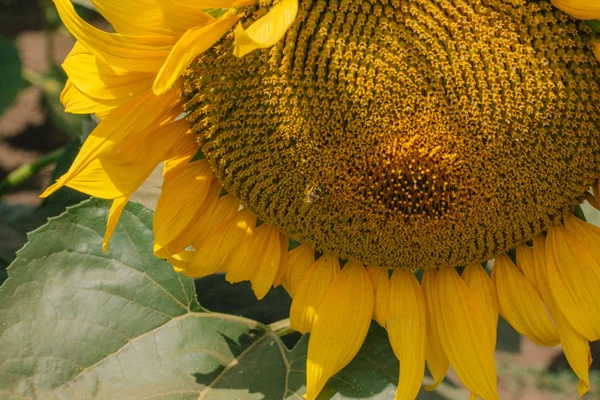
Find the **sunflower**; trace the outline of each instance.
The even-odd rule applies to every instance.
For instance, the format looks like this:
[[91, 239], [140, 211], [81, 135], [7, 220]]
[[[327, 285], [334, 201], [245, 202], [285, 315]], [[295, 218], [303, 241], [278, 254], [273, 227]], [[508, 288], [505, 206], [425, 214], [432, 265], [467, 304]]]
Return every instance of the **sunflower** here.
[[307, 360], [307, 400], [315, 399], [328, 379], [349, 363], [359, 350], [372, 319], [384, 327], [401, 366], [396, 398], [415, 399], [427, 366], [438, 386], [451, 365], [473, 396], [498, 400], [494, 354], [498, 314], [538, 345], [560, 345], [579, 380], [579, 396], [589, 389], [590, 341], [600, 340], [600, 229], [575, 216], [576, 207], [585, 200], [599, 208], [600, 146], [600, 69], [596, 34], [584, 20], [600, 18], [600, 2], [584, 0], [525, 1], [343, 0], [163, 0], [91, 0], [117, 33], [106, 33], [87, 24], [76, 13], [69, 0], [54, 0], [61, 18], [77, 41], [63, 65], [69, 78], [61, 97], [67, 112], [95, 114], [102, 121], [90, 135], [68, 172], [43, 193], [44, 198], [64, 185], [97, 197], [114, 200], [107, 223], [104, 250], [128, 199], [159, 163], [164, 163], [164, 183], [154, 216], [155, 256], [168, 260], [178, 272], [196, 278], [222, 271], [229, 282], [250, 281], [258, 299], [274, 286], [283, 285], [293, 298], [290, 314], [291, 327], [302, 333], [311, 332]]

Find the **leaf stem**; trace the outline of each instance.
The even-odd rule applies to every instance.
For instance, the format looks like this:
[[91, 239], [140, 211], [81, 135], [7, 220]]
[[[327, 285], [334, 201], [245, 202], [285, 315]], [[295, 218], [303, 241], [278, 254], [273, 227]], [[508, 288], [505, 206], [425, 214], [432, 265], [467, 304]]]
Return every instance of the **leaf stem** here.
[[64, 148], [60, 148], [44, 155], [38, 159], [31, 163], [23, 165], [10, 173], [0, 182], [0, 195], [5, 193], [9, 190], [19, 185], [27, 180], [45, 167], [54, 163], [64, 154], [65, 150]]
[[277, 321], [269, 325], [268, 324], [269, 329], [280, 337], [281, 337], [297, 332], [290, 327], [290, 322], [289, 318], [283, 320]]

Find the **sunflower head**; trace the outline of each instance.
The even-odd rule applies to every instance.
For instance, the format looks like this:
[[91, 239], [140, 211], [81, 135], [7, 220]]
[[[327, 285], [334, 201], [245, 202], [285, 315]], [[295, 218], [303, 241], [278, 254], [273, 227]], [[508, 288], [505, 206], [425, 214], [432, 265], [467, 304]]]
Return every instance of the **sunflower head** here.
[[[233, 33], [193, 62], [186, 76], [184, 96], [189, 119], [203, 151], [223, 185], [259, 216], [298, 240], [338, 256], [389, 267], [426, 268], [483, 261], [527, 241], [577, 206], [599, 172], [600, 144], [596, 134], [600, 126], [600, 69], [592, 51], [595, 35], [590, 28], [546, 3], [493, 1], [469, 6], [457, 1], [391, 2], [349, 0], [304, 2], [285, 37], [271, 48], [258, 50], [238, 59], [233, 54]], [[263, 6], [247, 9], [246, 27], [265, 13]]]

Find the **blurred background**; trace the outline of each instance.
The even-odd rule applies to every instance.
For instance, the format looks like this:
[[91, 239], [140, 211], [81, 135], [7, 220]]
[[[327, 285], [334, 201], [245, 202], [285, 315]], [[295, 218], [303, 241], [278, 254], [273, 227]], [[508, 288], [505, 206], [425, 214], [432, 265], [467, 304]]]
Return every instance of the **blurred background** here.
[[[38, 197], [48, 183], [66, 171], [86, 136], [97, 123], [92, 117], [65, 114], [59, 99], [66, 78], [60, 66], [75, 41], [62, 25], [51, 0], [0, 0], [0, 284], [7, 276], [5, 270], [27, 239], [26, 234], [45, 223], [48, 218], [62, 213], [66, 207], [81, 202], [86, 196], [65, 188], [43, 201]], [[524, 400], [575, 399], [577, 382], [560, 348], [551, 349], [538, 346], [521, 337], [502, 320], [499, 326], [497, 359], [500, 393], [502, 400]], [[153, 209], [161, 186], [160, 167], [133, 198]], [[600, 399], [600, 343], [592, 343], [595, 361], [591, 373], [592, 388], [584, 399]], [[111, 27], [91, 8], [87, 0], [78, 0], [78, 11], [88, 22], [109, 31]], [[585, 206], [584, 211], [591, 222], [600, 223], [600, 214]], [[445, 398], [466, 398], [464, 390], [440, 393]], [[210, 288], [205, 287], [203, 304], [210, 300]], [[247, 311], [254, 306], [245, 303]], [[457, 382], [450, 374], [449, 380]]]

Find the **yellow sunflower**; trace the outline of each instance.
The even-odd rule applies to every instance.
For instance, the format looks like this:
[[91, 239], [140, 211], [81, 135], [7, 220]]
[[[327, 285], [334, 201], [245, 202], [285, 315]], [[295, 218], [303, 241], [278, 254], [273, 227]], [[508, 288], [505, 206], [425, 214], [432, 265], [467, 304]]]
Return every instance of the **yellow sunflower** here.
[[[82, 21], [68, 0], [54, 0], [61, 18], [78, 41], [63, 65], [69, 79], [61, 98], [68, 113], [94, 113], [102, 120], [86, 141], [69, 171], [42, 195], [47, 196], [64, 185], [113, 202], [107, 226], [105, 248], [127, 200], [158, 164], [164, 162], [164, 184], [154, 217], [155, 255], [171, 262], [177, 271], [194, 278], [222, 271], [231, 283], [249, 280], [259, 299], [273, 286], [283, 285], [293, 298], [290, 317], [294, 330], [311, 333], [307, 361], [307, 400], [315, 399], [329, 378], [349, 363], [359, 350], [372, 318], [385, 328], [401, 365], [397, 399], [415, 399], [427, 364], [437, 387], [451, 365], [473, 396], [498, 400], [494, 354], [498, 313], [519, 332], [542, 346], [561, 346], [579, 380], [579, 396], [589, 389], [590, 342], [600, 338], [600, 230], [572, 215], [583, 199], [599, 207], [600, 147], [600, 65], [594, 56], [597, 36], [584, 20], [600, 18], [599, 0], [514, 1], [494, 0], [259, 0], [92, 0], [99, 12], [111, 23], [117, 33], [102, 32]], [[490, 259], [491, 278], [481, 264]], [[414, 274], [423, 269], [420, 282]]]

